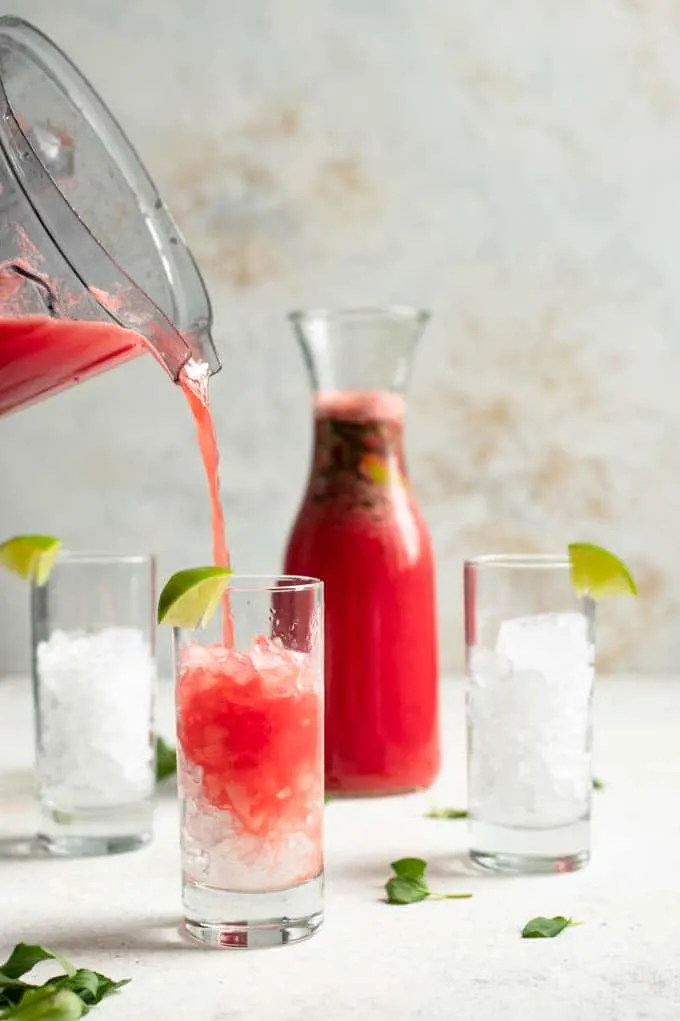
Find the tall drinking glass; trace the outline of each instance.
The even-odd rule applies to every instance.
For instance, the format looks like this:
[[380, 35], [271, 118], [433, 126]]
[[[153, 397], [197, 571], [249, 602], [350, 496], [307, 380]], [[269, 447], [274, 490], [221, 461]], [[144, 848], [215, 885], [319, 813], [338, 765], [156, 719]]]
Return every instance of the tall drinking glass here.
[[464, 570], [465, 622], [467, 665], [468, 811], [472, 859], [484, 867], [505, 872], [567, 872], [585, 866], [590, 857], [591, 761], [591, 710], [594, 675], [594, 602], [577, 597], [571, 585], [569, 558], [558, 556], [489, 555], [466, 562]]
[[61, 552], [45, 586], [31, 586], [32, 668], [36, 726], [37, 780], [40, 814], [38, 839], [50, 852], [76, 855], [103, 854], [131, 850], [151, 840], [155, 769], [153, 718], [156, 671], [154, 642], [155, 569], [153, 557]]
[[205, 629], [174, 632], [182, 865], [183, 905], [187, 932], [201, 942], [230, 947], [263, 947], [296, 942], [314, 934], [323, 919], [323, 617], [322, 584], [313, 578], [233, 576], [223, 608]]

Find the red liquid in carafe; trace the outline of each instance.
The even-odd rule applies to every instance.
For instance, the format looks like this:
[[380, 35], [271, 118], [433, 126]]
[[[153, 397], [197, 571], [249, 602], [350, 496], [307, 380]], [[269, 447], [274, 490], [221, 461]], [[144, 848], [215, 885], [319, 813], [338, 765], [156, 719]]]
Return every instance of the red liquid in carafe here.
[[325, 766], [327, 790], [341, 794], [388, 794], [428, 787], [439, 770], [438, 695], [434, 567], [429, 535], [406, 477], [403, 452], [403, 399], [389, 392], [337, 393], [319, 395], [315, 410], [315, 451], [310, 483], [288, 544], [285, 573], [316, 576], [325, 582]]

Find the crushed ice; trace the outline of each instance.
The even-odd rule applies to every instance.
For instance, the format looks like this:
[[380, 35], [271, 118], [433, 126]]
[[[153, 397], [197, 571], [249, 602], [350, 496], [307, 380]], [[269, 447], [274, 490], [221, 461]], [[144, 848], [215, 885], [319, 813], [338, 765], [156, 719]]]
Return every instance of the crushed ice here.
[[152, 716], [156, 666], [148, 641], [141, 630], [129, 628], [107, 628], [93, 634], [57, 631], [37, 646], [39, 722], [38, 764], [43, 790], [52, 801], [62, 807], [84, 808], [127, 803], [149, 796], [153, 790]]
[[495, 650], [472, 648], [469, 661], [471, 681], [468, 697], [468, 711], [471, 730], [470, 779], [470, 812], [488, 821], [513, 826], [554, 826], [577, 819], [586, 812], [590, 796], [590, 706], [594, 673], [594, 650], [585, 616], [578, 613], [536, 615], [506, 620], [501, 624]]

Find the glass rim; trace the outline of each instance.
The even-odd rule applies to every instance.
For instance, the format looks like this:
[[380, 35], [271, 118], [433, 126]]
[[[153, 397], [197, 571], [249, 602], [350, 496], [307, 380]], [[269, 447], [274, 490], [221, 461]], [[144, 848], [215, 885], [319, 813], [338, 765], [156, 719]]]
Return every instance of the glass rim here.
[[235, 592], [298, 592], [313, 591], [323, 586], [321, 579], [300, 575], [288, 575], [235, 573], [230, 576], [225, 595]]
[[531, 570], [552, 569], [564, 569], [570, 567], [570, 560], [567, 554], [559, 554], [499, 553], [485, 554], [465, 559], [464, 563], [466, 567], [477, 567], [507, 569], [526, 569]]
[[406, 319], [425, 324], [431, 317], [431, 313], [422, 307], [405, 305], [388, 305], [386, 306], [328, 307], [314, 307], [306, 309], [296, 309], [289, 312], [287, 318], [295, 325], [301, 325], [315, 320], [319, 320], [328, 322], [353, 320]]
[[94, 565], [115, 564], [152, 564], [156, 561], [155, 554], [149, 553], [118, 553], [107, 551], [80, 551], [64, 549], [60, 549], [57, 554], [56, 565], [65, 564], [90, 564]]

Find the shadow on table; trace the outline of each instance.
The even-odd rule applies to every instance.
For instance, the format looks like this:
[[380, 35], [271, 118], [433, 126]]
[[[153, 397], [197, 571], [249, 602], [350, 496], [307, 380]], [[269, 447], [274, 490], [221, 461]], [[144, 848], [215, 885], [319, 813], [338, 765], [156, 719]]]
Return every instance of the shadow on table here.
[[35, 793], [35, 776], [33, 770], [18, 770], [14, 771], [4, 771], [0, 773], [0, 799], [7, 798], [14, 798], [18, 796], [27, 796], [33, 798]]
[[182, 950], [205, 950], [205, 946], [193, 940], [185, 932], [179, 915], [170, 915], [154, 919], [132, 920], [121, 926], [99, 926], [88, 919], [87, 925], [74, 920], [72, 930], [62, 919], [55, 924], [54, 930], [45, 925], [41, 925], [41, 939], [51, 950], [60, 951], [67, 957], [98, 950], [109, 952], [140, 950], [146, 953]]
[[28, 860], [47, 859], [54, 860], [54, 856], [41, 846], [34, 835], [0, 837], [0, 860], [7, 859], [19, 859]]
[[33, 833], [28, 835], [23, 835], [0, 836], [0, 860], [41, 860], [58, 861], [79, 860], [110, 857], [114, 855], [128, 853], [127, 849], [94, 855], [87, 853], [77, 854], [79, 853], [57, 854], [44, 847], [39, 841], [36, 835]]
[[[358, 880], [363, 883], [383, 886], [391, 874], [390, 863], [397, 855], [388, 860], [384, 855], [378, 856], [373, 855], [349, 860], [334, 860], [330, 857], [326, 865], [326, 877], [330, 887], [353, 884]], [[498, 879], [498, 875], [479, 868], [471, 862], [465, 850], [454, 850], [450, 852], [423, 853], [423, 858], [427, 859], [427, 878], [436, 880], [454, 877], [482, 879]]]
[[432, 878], [439, 879], [444, 879], [452, 877], [463, 877], [489, 881], [506, 880], [508, 877], [481, 867], [473, 863], [467, 850], [458, 850], [447, 853], [441, 851], [427, 856], [428, 864], [427, 876]]

